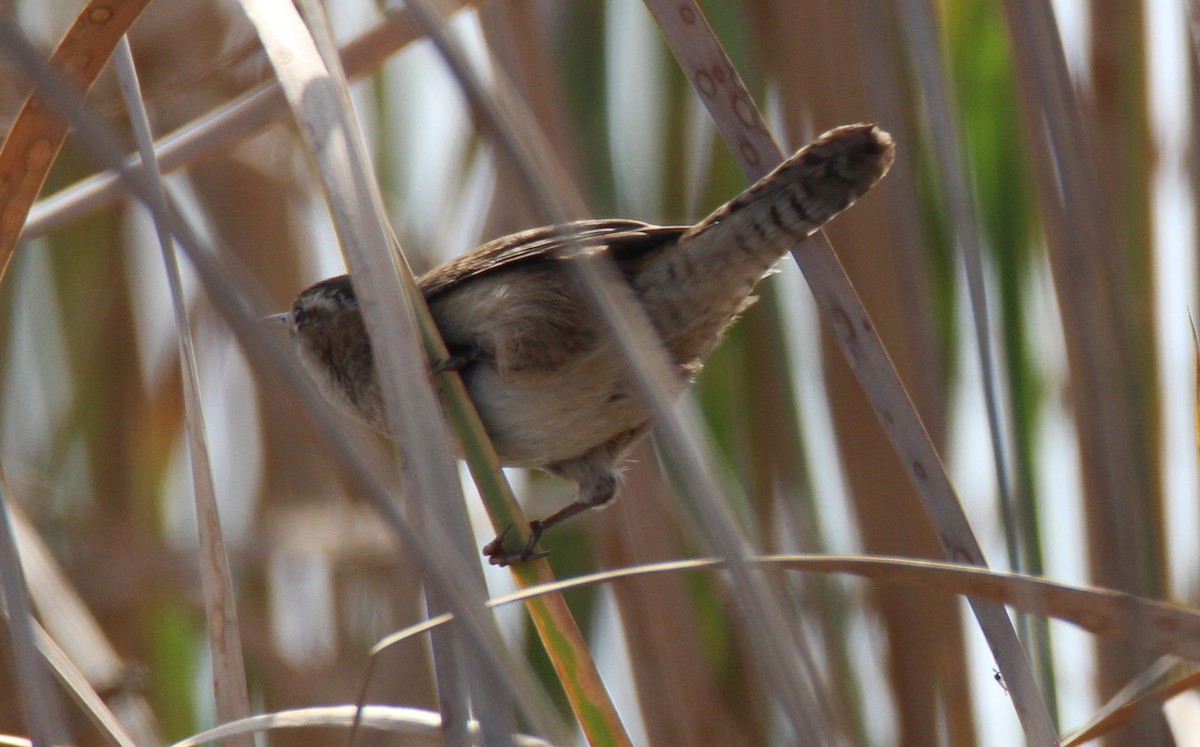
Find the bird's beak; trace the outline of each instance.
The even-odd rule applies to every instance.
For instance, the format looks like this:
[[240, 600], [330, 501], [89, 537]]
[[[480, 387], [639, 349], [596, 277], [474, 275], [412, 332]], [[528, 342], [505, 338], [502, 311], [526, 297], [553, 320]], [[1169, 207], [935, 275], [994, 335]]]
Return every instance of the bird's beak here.
[[290, 326], [292, 317], [291, 311], [287, 312], [283, 312], [263, 317], [262, 321], [272, 324], [281, 324]]

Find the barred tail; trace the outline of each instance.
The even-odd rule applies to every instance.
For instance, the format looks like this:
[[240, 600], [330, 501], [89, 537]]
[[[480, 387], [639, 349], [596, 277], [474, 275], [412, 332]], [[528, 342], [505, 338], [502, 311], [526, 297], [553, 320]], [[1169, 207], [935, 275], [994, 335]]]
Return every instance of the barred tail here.
[[851, 205], [881, 179], [893, 163], [895, 148], [890, 134], [869, 123], [839, 127], [824, 134], [792, 156], [787, 161], [681, 236], [677, 247], [664, 252], [634, 280], [634, 286], [676, 360], [682, 363], [705, 355], [744, 306], [758, 281], [785, 252]]
[[830, 130], [800, 150], [769, 174], [695, 226], [684, 239], [717, 229], [731, 219], [737, 219], [732, 228], [751, 232], [745, 236], [750, 243], [775, 239], [796, 241], [814, 232], [839, 213], [849, 207], [879, 181], [889, 169], [894, 159], [894, 146], [891, 136], [873, 124], [854, 124]]

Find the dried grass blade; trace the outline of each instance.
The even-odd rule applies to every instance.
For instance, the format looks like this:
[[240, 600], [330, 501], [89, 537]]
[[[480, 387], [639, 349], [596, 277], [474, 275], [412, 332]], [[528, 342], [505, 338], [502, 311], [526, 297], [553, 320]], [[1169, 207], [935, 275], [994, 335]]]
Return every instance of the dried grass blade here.
[[[170, 747], [197, 747], [202, 744], [234, 735], [248, 735], [286, 729], [343, 727], [350, 728], [357, 725], [380, 732], [437, 738], [440, 733], [441, 725], [438, 713], [416, 708], [380, 705], [372, 705], [360, 710], [352, 705], [342, 705], [293, 709], [260, 715], [214, 728], [175, 743]], [[553, 747], [550, 743], [538, 738], [522, 734], [512, 734], [510, 743], [516, 747]], [[473, 738], [480, 734], [479, 723], [472, 721], [468, 725]]]
[[[140, 744], [130, 736], [103, 698], [97, 693], [88, 680], [57, 643], [41, 626], [37, 625], [35, 632], [40, 652], [62, 685], [84, 711], [93, 724], [108, 742], [119, 747], [136, 747]], [[141, 745], [153, 745], [154, 741], [142, 741]]]
[[[170, 291], [179, 349], [186, 430], [199, 538], [200, 565], [208, 640], [212, 664], [217, 717], [222, 723], [243, 718], [251, 713], [236, 608], [236, 597], [221, 525], [214, 483], [194, 347], [186, 301], [175, 248], [169, 229], [159, 221], [154, 221]], [[164, 212], [169, 210], [166, 193], [154, 154], [152, 134], [128, 40], [123, 36], [114, 58], [120, 86], [149, 185]], [[232, 740], [242, 747], [253, 747], [252, 739]]]
[[[1010, 606], [1034, 614], [1071, 623], [1095, 635], [1127, 640], [1143, 640], [1154, 652], [1200, 662], [1200, 611], [1106, 589], [1068, 584], [1034, 576], [996, 571], [974, 565], [896, 557], [809, 555], [775, 555], [750, 558], [750, 562], [762, 570], [851, 575], [879, 583], [909, 585]], [[726, 562], [717, 558], [695, 558], [627, 567], [585, 575], [519, 591], [487, 601], [490, 608], [525, 601], [534, 597], [651, 574], [724, 570]], [[373, 650], [379, 651], [449, 622], [444, 615], [409, 627], [382, 639]]]
[[[987, 565], [942, 463], [859, 298], [823, 233], [819, 232], [799, 244], [792, 253], [859, 380], [908, 471], [949, 558]], [[762, 118], [739, 78], [724, 73], [734, 68], [696, 3], [689, 1], [646, 0], [656, 18], [669, 21], [661, 27], [668, 43], [721, 130], [735, 157], [749, 174], [774, 167], [784, 156], [772, 139], [773, 151], [747, 147], [748, 134], [766, 130]], [[1027, 738], [1034, 744], [1049, 745], [1058, 742], [1052, 721], [1037, 688], [1027, 656], [1004, 609], [988, 603], [972, 601], [973, 610], [1006, 681]], [[721, 83], [741, 90], [718, 97], [712, 85], [714, 70], [723, 73]]]
[[[31, 206], [39, 193], [66, 137], [68, 124], [40, 99], [35, 91], [24, 103], [0, 150], [0, 212], [0, 281], [4, 277]], [[68, 76], [74, 89], [82, 94], [87, 92], [111, 55], [116, 44], [148, 4], [150, 0], [91, 0], [81, 11], [53, 54], [51, 64]], [[0, 23], [12, 24], [12, 19], [2, 19]]]
[[10, 506], [10, 515], [33, 603], [46, 627], [42, 650], [61, 681], [109, 741], [122, 747], [157, 744], [158, 728], [146, 700], [135, 693], [119, 692], [106, 702], [96, 693], [97, 689], [119, 687], [128, 670], [79, 596], [71, 586], [54, 558], [23, 512], [17, 506]]
[[1143, 716], [1147, 709], [1159, 707], [1171, 699], [1200, 685], [1200, 669], [1193, 666], [1185, 668], [1174, 657], [1166, 656], [1158, 660], [1138, 677], [1117, 693], [1085, 724], [1067, 734], [1063, 740], [1063, 747], [1075, 747], [1103, 737]]
[[18, 690], [17, 697], [23, 709], [27, 728], [34, 744], [40, 747], [67, 743], [62, 710], [56, 693], [51, 687], [36, 641], [37, 624], [33, 617], [28, 600], [24, 574], [8, 505], [11, 493], [6, 480], [0, 470], [0, 600], [3, 604], [15, 665]]

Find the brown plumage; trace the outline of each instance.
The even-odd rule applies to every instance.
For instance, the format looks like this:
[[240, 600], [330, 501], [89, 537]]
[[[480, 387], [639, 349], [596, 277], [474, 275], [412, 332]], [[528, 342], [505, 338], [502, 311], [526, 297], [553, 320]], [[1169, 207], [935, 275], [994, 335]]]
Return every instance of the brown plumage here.
[[[571, 253], [603, 253], [612, 258], [661, 339], [679, 375], [680, 389], [693, 378], [732, 321], [751, 303], [754, 286], [790, 248], [854, 202], [886, 173], [895, 155], [890, 135], [871, 125], [849, 125], [823, 135], [696, 226], [661, 227], [628, 220], [581, 221], [558, 227], [537, 228], [494, 240], [422, 276], [418, 283], [499, 455], [502, 465], [541, 468], [578, 483], [577, 501], [533, 525], [534, 541], [544, 528], [584, 510], [607, 503], [616, 494], [619, 462], [630, 445], [650, 427], [648, 410], [636, 393], [622, 358], [566, 263]], [[320, 282], [300, 294], [287, 317], [306, 362], [327, 393], [380, 430], [386, 430], [382, 400], [368, 339], [348, 275]], [[531, 556], [533, 541], [516, 557], [505, 554], [497, 540], [484, 549], [493, 562], [502, 564]]]

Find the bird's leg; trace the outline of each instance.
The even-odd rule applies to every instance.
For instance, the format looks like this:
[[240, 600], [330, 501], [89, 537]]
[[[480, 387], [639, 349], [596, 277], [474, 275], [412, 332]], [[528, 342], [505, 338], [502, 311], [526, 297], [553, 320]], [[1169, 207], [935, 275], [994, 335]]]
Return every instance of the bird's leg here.
[[529, 540], [515, 553], [506, 551], [504, 541], [512, 527], [506, 527], [502, 533], [484, 547], [482, 551], [492, 565], [503, 566], [547, 556], [548, 552], [535, 549], [542, 534], [545, 530], [583, 512], [606, 505], [616, 494], [618, 471], [607, 447], [603, 447], [578, 459], [553, 465], [546, 468], [554, 474], [576, 480], [580, 487], [576, 500], [547, 516], [529, 523]]

